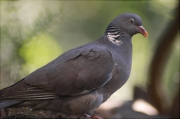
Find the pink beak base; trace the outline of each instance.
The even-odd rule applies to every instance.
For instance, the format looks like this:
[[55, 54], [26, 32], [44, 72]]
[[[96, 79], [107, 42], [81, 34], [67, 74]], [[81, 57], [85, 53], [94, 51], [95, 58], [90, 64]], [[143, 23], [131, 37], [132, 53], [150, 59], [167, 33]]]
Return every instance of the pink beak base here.
[[148, 33], [143, 26], [138, 26], [139, 30], [140, 28], [140, 32], [146, 39], [148, 37]]

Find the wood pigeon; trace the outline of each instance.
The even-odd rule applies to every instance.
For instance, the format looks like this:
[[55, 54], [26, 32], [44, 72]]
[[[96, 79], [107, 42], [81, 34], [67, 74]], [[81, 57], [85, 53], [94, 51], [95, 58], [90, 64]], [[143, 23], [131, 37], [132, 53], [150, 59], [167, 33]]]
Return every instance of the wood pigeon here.
[[98, 107], [104, 102], [117, 90], [123, 86], [129, 77], [131, 69], [132, 57], [132, 46], [131, 39], [134, 34], [141, 33], [145, 37], [149, 36], [148, 35], [147, 31], [143, 28], [141, 19], [138, 15], [130, 13], [125, 13], [118, 16], [109, 24], [103, 36], [100, 38], [92, 42], [76, 48], [70, 50], [61, 55], [49, 63], [33, 72], [15, 84], [1, 90], [0, 91], [0, 108], [25, 107], [29, 107], [34, 110], [49, 110], [53, 112], [58, 112], [62, 113], [66, 115], [75, 115], [80, 118], [82, 115], [96, 119], [101, 117], [92, 112], [93, 110]]

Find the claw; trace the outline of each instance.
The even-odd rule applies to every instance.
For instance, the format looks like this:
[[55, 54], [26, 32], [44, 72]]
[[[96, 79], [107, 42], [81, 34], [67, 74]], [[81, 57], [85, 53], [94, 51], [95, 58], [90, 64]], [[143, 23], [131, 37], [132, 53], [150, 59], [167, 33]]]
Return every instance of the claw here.
[[91, 116], [87, 114], [83, 114], [86, 116], [84, 117], [91, 118]]
[[103, 119], [103, 118], [96, 114], [92, 114], [92, 115], [85, 114], [85, 117], [93, 119]]

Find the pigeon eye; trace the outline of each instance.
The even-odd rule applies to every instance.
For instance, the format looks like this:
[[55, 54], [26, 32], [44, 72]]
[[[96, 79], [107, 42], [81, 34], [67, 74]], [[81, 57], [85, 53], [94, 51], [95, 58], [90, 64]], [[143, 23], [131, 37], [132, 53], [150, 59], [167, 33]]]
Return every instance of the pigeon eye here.
[[132, 17], [130, 21], [133, 25], [134, 23], [134, 19]]

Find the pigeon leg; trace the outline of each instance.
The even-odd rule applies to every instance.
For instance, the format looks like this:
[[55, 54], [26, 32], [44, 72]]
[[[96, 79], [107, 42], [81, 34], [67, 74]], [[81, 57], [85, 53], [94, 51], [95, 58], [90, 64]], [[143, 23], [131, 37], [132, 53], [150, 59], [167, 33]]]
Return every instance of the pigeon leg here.
[[85, 114], [85, 117], [92, 119], [104, 119], [98, 115], [94, 113], [90, 115], [89, 114]]

